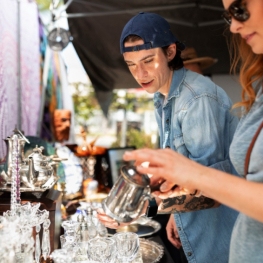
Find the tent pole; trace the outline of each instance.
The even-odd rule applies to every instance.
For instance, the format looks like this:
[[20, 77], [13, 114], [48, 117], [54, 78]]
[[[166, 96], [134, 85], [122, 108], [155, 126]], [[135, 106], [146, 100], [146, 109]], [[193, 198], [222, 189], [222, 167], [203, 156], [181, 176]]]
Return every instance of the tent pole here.
[[21, 99], [21, 93], [22, 95], [21, 88], [21, 46], [20, 21], [20, 12], [21, 8], [20, 3], [21, 0], [17, 0], [17, 8], [18, 12], [17, 19], [17, 77], [18, 75], [17, 83], [18, 87], [17, 98], [17, 111], [18, 109], [17, 116], [17, 128], [20, 130], [22, 130], [22, 118]]

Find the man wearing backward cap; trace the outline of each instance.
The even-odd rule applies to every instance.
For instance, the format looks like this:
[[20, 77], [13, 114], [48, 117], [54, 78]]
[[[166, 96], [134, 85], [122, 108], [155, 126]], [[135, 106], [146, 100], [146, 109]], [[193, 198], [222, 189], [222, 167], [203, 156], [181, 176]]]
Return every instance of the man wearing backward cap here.
[[[170, 148], [182, 154], [195, 161], [207, 166], [233, 173], [232, 166], [229, 160], [229, 148], [238, 120], [230, 111], [232, 103], [225, 91], [214, 83], [208, 78], [185, 68], [181, 54], [185, 47], [173, 34], [167, 21], [158, 14], [142, 12], [129, 20], [122, 32], [120, 40], [120, 50], [131, 73], [140, 86], [149, 93], [154, 94], [154, 103], [156, 119], [159, 127], [160, 143], [160, 148]], [[237, 212], [209, 198], [182, 191], [182, 196], [158, 201], [158, 214], [173, 214], [178, 232], [177, 247], [182, 247], [188, 262], [193, 263], [224, 263], [228, 262], [229, 245], [230, 237]], [[102, 212], [98, 217], [107, 227], [117, 228], [118, 224]]]

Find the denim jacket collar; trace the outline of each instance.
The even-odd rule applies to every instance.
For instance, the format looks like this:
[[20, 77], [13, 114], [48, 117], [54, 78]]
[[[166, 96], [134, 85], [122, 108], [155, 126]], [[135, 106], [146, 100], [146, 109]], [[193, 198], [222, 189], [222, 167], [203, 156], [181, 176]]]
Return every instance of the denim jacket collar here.
[[[184, 67], [182, 68], [174, 71], [171, 84], [170, 87], [169, 93], [167, 99], [167, 101], [174, 97], [179, 97], [180, 95], [181, 89], [180, 91], [181, 84], [183, 81], [185, 77], [186, 71]], [[158, 108], [162, 103], [164, 99], [164, 97], [160, 92], [156, 92], [154, 95], [153, 100], [155, 107]]]

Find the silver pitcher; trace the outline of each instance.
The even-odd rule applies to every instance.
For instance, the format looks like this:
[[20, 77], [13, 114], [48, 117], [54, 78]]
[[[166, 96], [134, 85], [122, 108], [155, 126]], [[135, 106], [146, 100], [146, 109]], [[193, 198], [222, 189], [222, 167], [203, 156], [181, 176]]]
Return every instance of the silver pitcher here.
[[19, 130], [16, 128], [15, 128], [12, 135], [3, 140], [5, 141], [7, 149], [7, 153], [6, 168], [7, 166], [6, 172], [4, 171], [3, 170], [0, 176], [2, 180], [9, 184], [11, 183], [12, 173], [12, 154], [13, 148], [14, 136], [17, 136], [18, 140], [18, 162], [19, 168], [23, 162], [24, 158], [24, 146], [26, 142], [29, 143], [30, 143], [20, 130]]
[[102, 207], [107, 215], [119, 222], [130, 222], [140, 216], [142, 212], [144, 206], [147, 199], [151, 199], [150, 179], [147, 175], [138, 173], [134, 166], [124, 166], [121, 168], [119, 177], [106, 198], [102, 203]]

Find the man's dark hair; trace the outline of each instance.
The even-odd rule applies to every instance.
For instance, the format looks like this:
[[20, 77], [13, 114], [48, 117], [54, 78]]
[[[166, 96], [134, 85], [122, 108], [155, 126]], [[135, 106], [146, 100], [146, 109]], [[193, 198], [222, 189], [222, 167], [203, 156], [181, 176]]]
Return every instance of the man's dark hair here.
[[[169, 68], [175, 70], [181, 69], [184, 65], [183, 66], [183, 61], [181, 57], [181, 51], [177, 46], [177, 44], [176, 47], [176, 54], [174, 58], [170, 61], [168, 63]], [[169, 46], [165, 46], [167, 47], [162, 47], [162, 49], [165, 55], [167, 55], [167, 51]], [[178, 43], [174, 43], [176, 44]]]
[[[173, 70], [177, 70], [183, 67], [183, 61], [181, 57], [181, 44], [180, 42], [176, 42], [176, 54], [173, 60], [169, 61], [168, 64], [169, 68]], [[129, 42], [134, 42], [138, 40], [142, 40], [142, 38], [136, 35], [129, 35], [124, 39], [124, 43]], [[167, 50], [169, 46], [164, 46], [166, 47], [162, 47], [162, 49], [165, 55], [167, 55]]]

